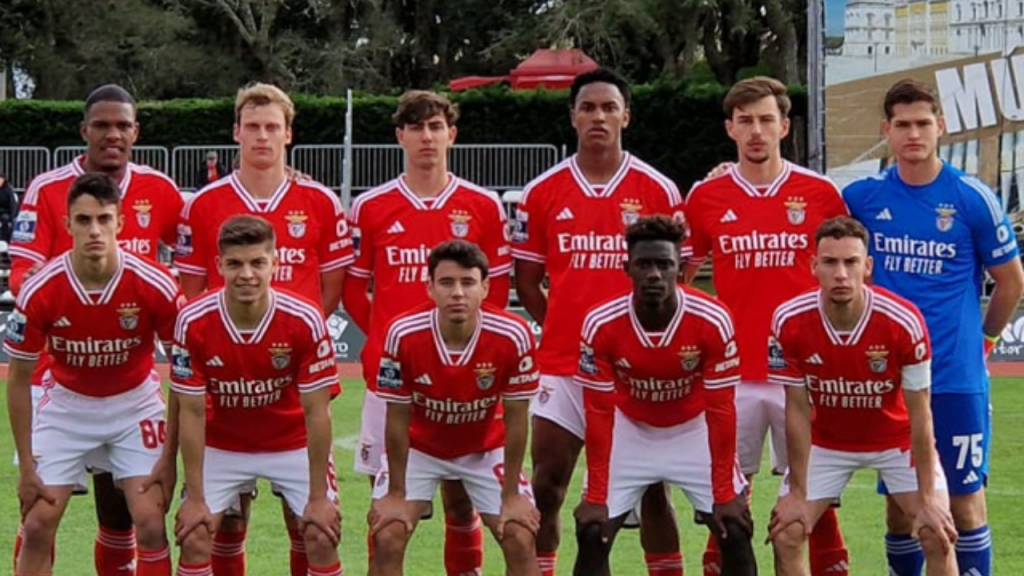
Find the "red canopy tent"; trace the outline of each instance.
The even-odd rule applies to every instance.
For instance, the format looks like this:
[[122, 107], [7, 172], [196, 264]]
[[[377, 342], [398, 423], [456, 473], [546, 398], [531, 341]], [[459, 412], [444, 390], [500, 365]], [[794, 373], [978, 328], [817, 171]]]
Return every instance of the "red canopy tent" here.
[[454, 79], [450, 82], [450, 90], [460, 91], [508, 81], [514, 90], [524, 90], [542, 87], [549, 89], [565, 89], [570, 87], [575, 77], [584, 72], [598, 68], [598, 64], [579, 49], [554, 50], [539, 49], [510, 72], [508, 76], [489, 77], [471, 76]]

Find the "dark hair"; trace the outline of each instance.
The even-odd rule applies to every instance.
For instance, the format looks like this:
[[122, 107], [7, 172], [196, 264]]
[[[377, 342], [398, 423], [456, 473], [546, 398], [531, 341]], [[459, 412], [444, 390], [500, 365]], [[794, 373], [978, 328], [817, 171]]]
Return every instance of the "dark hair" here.
[[823, 239], [828, 238], [839, 240], [845, 238], [857, 238], [867, 247], [869, 240], [869, 235], [867, 229], [857, 220], [847, 216], [838, 216], [827, 220], [820, 225], [815, 236], [815, 245], [817, 246]]
[[86, 98], [84, 109], [85, 116], [87, 117], [92, 107], [96, 104], [102, 102], [113, 102], [131, 105], [133, 112], [136, 108], [136, 102], [129, 92], [120, 86], [115, 84], [108, 84], [99, 87], [92, 91]]
[[940, 109], [938, 97], [934, 89], [926, 83], [910, 79], [902, 79], [894, 84], [887, 92], [884, 99], [883, 107], [886, 119], [891, 121], [894, 106], [902, 104], [913, 104], [917, 102], [927, 102], [931, 107], [933, 114], [940, 115]]
[[575, 108], [578, 96], [584, 86], [595, 83], [605, 83], [613, 85], [618, 89], [623, 99], [625, 109], [629, 108], [631, 103], [631, 94], [629, 85], [623, 77], [610, 69], [602, 67], [585, 72], [575, 77], [570, 89], [570, 108]]
[[435, 270], [442, 261], [451, 261], [466, 269], [478, 268], [481, 273], [481, 279], [488, 278], [489, 263], [485, 254], [476, 244], [462, 240], [449, 240], [439, 244], [431, 250], [428, 260], [428, 270], [429, 276], [433, 281]]
[[791, 108], [791, 103], [786, 86], [778, 80], [767, 76], [759, 76], [739, 81], [732, 86], [726, 95], [722, 105], [727, 118], [731, 119], [735, 109], [747, 106], [767, 97], [774, 97], [782, 118], [787, 118]]
[[401, 95], [397, 109], [391, 117], [397, 128], [403, 128], [408, 125], [415, 125], [425, 121], [440, 113], [444, 116], [448, 126], [455, 126], [459, 118], [459, 107], [444, 94], [436, 92], [421, 90], [410, 90]]
[[221, 226], [218, 237], [218, 249], [223, 254], [228, 248], [238, 246], [248, 246], [270, 242], [272, 249], [276, 242], [276, 237], [274, 229], [268, 221], [260, 217], [249, 215], [238, 215], [230, 218]]
[[121, 193], [118, 183], [109, 175], [102, 173], [88, 173], [80, 176], [73, 182], [68, 192], [67, 203], [69, 208], [79, 197], [87, 195], [93, 197], [102, 205], [116, 205], [120, 211], [121, 201]]
[[680, 247], [686, 235], [685, 227], [673, 218], [661, 214], [642, 217], [626, 228], [625, 234], [627, 250], [632, 250], [634, 246], [640, 242], [649, 241], [668, 241]]

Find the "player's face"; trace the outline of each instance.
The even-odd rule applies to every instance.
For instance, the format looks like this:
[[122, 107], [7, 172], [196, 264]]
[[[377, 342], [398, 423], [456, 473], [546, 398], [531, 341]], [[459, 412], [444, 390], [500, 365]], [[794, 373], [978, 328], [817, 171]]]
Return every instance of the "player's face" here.
[[419, 169], [429, 169], [439, 166], [447, 166], [447, 157], [448, 151], [455, 141], [457, 130], [455, 126], [449, 126], [444, 114], [438, 114], [421, 122], [414, 124], [407, 124], [401, 128], [396, 128], [396, 139], [405, 152], [408, 164]]
[[264, 106], [248, 105], [241, 110], [239, 123], [234, 126], [234, 139], [240, 146], [241, 162], [258, 170], [265, 170], [285, 165], [285, 147], [292, 142], [292, 130], [287, 126], [284, 111], [279, 105], [269, 104]]
[[108, 256], [117, 248], [117, 236], [123, 225], [123, 217], [116, 204], [103, 204], [92, 195], [81, 195], [69, 207], [69, 213], [65, 221], [65, 226], [73, 241], [73, 249], [76, 254], [91, 259], [97, 259]]
[[817, 248], [817, 252], [812, 261], [812, 270], [819, 280], [825, 296], [835, 304], [848, 304], [861, 293], [866, 279], [870, 276], [873, 263], [863, 242], [858, 238], [847, 237], [841, 239], [823, 238]]
[[217, 257], [217, 268], [224, 278], [227, 298], [237, 302], [249, 304], [260, 301], [267, 293], [274, 273], [277, 267], [277, 260], [273, 245], [268, 243], [229, 247]]
[[454, 261], [441, 261], [435, 269], [433, 277], [428, 283], [428, 294], [438, 307], [442, 321], [462, 324], [475, 316], [488, 292], [489, 281], [481, 278], [481, 271], [477, 268], [464, 268]]
[[790, 123], [788, 118], [783, 118], [775, 98], [769, 96], [743, 107], [734, 108], [732, 118], [726, 121], [727, 134], [736, 142], [740, 160], [756, 164], [761, 164], [781, 157], [780, 146], [781, 140], [788, 135]]
[[133, 145], [137, 139], [139, 132], [139, 126], [132, 106], [126, 103], [101, 101], [94, 104], [90, 109], [85, 120], [80, 124], [80, 133], [87, 147], [87, 154], [90, 164], [106, 172], [115, 172], [124, 168], [129, 162]]
[[600, 149], [620, 146], [622, 130], [629, 125], [630, 115], [622, 94], [616, 86], [610, 83], [596, 82], [583, 86], [580, 90], [571, 113], [572, 124], [577, 131], [579, 146], [583, 148]]
[[674, 292], [679, 271], [679, 250], [673, 243], [666, 241], [643, 241], [634, 245], [629, 253], [625, 268], [633, 283], [634, 297], [646, 307], [657, 308], [664, 301], [671, 298]]
[[883, 122], [883, 130], [886, 136], [891, 150], [899, 162], [910, 163], [929, 161], [935, 156], [940, 137], [945, 129], [944, 120], [935, 114], [930, 103], [921, 101], [908, 104], [898, 104], [892, 107], [892, 118]]

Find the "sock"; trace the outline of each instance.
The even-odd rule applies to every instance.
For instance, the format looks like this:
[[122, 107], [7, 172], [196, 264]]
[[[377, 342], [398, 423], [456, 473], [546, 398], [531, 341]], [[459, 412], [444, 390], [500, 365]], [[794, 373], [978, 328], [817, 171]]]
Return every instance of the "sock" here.
[[649, 576], [683, 576], [683, 562], [681, 552], [676, 551], [667, 553], [645, 553], [645, 559]]
[[197, 564], [191, 565], [183, 562], [179, 562], [176, 576], [213, 576], [212, 564], [209, 562], [202, 564]]
[[923, 551], [918, 541], [909, 535], [886, 534], [885, 539], [886, 552], [891, 576], [921, 576], [925, 560]]
[[367, 532], [366, 541], [368, 557], [368, 566], [372, 566], [374, 555], [374, 540], [372, 535], [369, 530]]
[[708, 537], [705, 551], [703, 555], [702, 563], [704, 576], [719, 576], [721, 572], [722, 561], [721, 556], [721, 552], [717, 544], [717, 540], [713, 536], [709, 535]]
[[138, 549], [138, 560], [136, 572], [137, 576], [171, 576], [172, 568], [169, 548], [165, 545], [162, 549], [150, 550]]
[[18, 559], [22, 545], [23, 539], [23, 527], [19, 524], [14, 545], [13, 556], [12, 555], [14, 567], [13, 573], [17, 575], [17, 565]]
[[542, 576], [554, 576], [555, 574], [557, 563], [557, 551], [553, 551], [547, 552], [537, 551], [536, 555], [541, 573]]
[[291, 576], [307, 576], [307, 573], [314, 574], [308, 563], [304, 539], [296, 529], [289, 529], [288, 532], [291, 543], [290, 552], [290, 572]]
[[134, 528], [126, 531], [107, 528], [100, 526], [96, 535], [94, 547], [94, 560], [97, 576], [126, 576], [135, 574], [136, 545]]
[[309, 566], [307, 573], [301, 576], [344, 576], [344, 573], [342, 565], [340, 561], [339, 561], [330, 566], [320, 567]]
[[808, 544], [810, 557], [811, 576], [849, 576], [849, 554], [846, 548], [835, 509], [830, 507], [821, 517], [810, 535]]
[[245, 576], [246, 563], [245, 550], [245, 542], [247, 529], [239, 531], [217, 531], [214, 535], [212, 550], [211, 565], [215, 576]]
[[988, 525], [972, 530], [958, 532], [958, 540], [955, 545], [955, 553], [960, 573], [972, 576], [990, 576], [992, 571], [992, 546], [991, 535]]
[[444, 561], [447, 576], [476, 576], [482, 573], [483, 557], [483, 536], [480, 519], [477, 515], [470, 524], [464, 525], [450, 524], [446, 518], [444, 553]]

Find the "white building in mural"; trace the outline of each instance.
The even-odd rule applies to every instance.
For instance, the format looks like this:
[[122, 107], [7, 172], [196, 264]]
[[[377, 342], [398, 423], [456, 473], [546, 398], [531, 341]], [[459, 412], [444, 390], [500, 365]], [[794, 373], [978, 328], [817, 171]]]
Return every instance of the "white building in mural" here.
[[950, 25], [950, 52], [962, 54], [972, 54], [999, 51], [1024, 44], [1024, 0], [952, 0], [949, 17]]
[[894, 54], [895, 30], [895, 8], [893, 0], [848, 0], [845, 9], [845, 29], [843, 49], [843, 56], [878, 57], [888, 56]]

